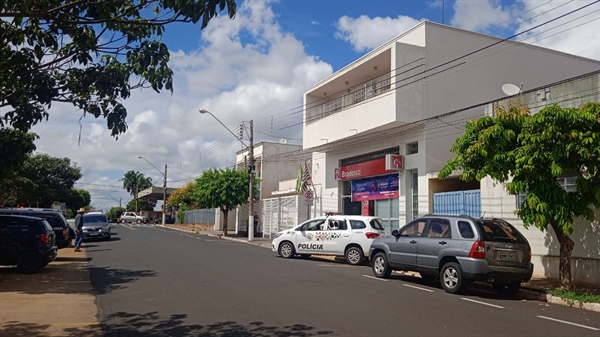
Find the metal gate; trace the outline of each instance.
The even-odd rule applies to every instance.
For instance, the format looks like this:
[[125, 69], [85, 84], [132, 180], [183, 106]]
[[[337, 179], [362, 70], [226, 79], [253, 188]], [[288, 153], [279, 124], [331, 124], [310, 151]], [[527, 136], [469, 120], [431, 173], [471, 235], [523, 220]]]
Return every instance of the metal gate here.
[[468, 190], [464, 191], [459, 191], [439, 193], [434, 193], [433, 198], [433, 213], [450, 214], [457, 214], [468, 215], [474, 217], [481, 217], [481, 195], [480, 190]]
[[279, 231], [292, 228], [298, 224], [298, 205], [299, 199], [297, 195], [292, 196], [275, 198], [265, 199], [261, 200], [262, 206], [263, 232], [263, 237], [268, 237], [270, 238]]

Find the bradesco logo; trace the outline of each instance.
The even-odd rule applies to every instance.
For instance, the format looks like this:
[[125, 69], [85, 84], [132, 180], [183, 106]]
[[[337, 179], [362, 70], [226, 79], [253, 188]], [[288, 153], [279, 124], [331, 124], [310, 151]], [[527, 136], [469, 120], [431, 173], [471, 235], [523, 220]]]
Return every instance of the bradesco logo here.
[[335, 168], [334, 174], [335, 180], [352, 180], [358, 178], [379, 175], [387, 173], [396, 172], [391, 170], [386, 169], [386, 158], [383, 158], [374, 160]]
[[323, 249], [323, 245], [321, 244], [310, 244], [300, 243], [302, 244], [298, 244], [298, 249], [315, 250], [321, 250]]

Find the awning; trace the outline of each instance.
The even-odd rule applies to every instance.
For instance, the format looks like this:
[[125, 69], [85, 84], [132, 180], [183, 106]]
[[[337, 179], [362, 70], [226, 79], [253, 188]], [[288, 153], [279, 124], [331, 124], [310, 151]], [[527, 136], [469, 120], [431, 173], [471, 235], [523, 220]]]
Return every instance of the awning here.
[[[143, 190], [138, 193], [138, 199], [155, 200], [163, 200], [163, 191], [164, 191], [163, 187], [159, 187], [153, 186], [149, 188], [144, 190]], [[166, 191], [166, 197], [168, 200], [169, 196], [178, 188], [167, 188]]]

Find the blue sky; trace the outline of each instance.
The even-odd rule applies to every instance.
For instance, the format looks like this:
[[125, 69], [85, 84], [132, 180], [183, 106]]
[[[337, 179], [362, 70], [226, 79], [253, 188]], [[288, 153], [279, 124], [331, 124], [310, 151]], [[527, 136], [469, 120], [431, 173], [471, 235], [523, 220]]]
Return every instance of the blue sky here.
[[[291, 143], [301, 143], [302, 129], [302, 114], [290, 114], [301, 107], [303, 93], [319, 81], [423, 20], [441, 22], [441, 1], [363, 0], [253, 0], [238, 2], [238, 13], [234, 21], [220, 15], [202, 32], [198, 26], [180, 24], [167, 26], [163, 39], [171, 52], [171, 66], [174, 72], [175, 92], [157, 94], [149, 90], [134, 93], [124, 104], [128, 109], [128, 132], [117, 140], [111, 138], [105, 122], [88, 116], [82, 120], [81, 145], [78, 139], [80, 113], [68, 106], [55, 104], [50, 112], [50, 120], [33, 128], [42, 138], [37, 142], [38, 150], [59, 157], [69, 157], [82, 167], [84, 176], [76, 187], [88, 189], [92, 195], [92, 204], [102, 209], [117, 204], [108, 194], [125, 202], [131, 197], [120, 188], [119, 180], [127, 170], [138, 170], [158, 181], [160, 174], [150, 165], [137, 157], [142, 156], [159, 168], [169, 164], [169, 186], [180, 186], [208, 168], [229, 166], [235, 162], [235, 153], [243, 146], [209, 115], [199, 115], [198, 108], [204, 108], [212, 112], [233, 131], [244, 121], [254, 120], [257, 141], [276, 141], [284, 137]], [[507, 37], [585, 5], [594, 0], [446, 0], [445, 5], [445, 24], [460, 28], [503, 37]], [[585, 10], [521, 37], [526, 42], [600, 60], [600, 3]]]

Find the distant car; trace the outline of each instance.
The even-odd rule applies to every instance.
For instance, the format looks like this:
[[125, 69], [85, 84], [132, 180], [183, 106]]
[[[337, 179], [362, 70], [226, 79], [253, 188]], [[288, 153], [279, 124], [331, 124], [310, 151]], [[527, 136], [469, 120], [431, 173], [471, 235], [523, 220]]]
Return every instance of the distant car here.
[[71, 243], [71, 241], [74, 237], [74, 232], [71, 233], [69, 224], [63, 214], [53, 209], [47, 208], [4, 208], [0, 210], [0, 215], [17, 215], [38, 217], [46, 220], [54, 230], [56, 241], [56, 246], [60, 249], [68, 247]]
[[56, 235], [53, 229], [47, 221], [41, 218], [16, 215], [0, 215], [0, 265], [16, 265], [20, 272], [29, 274], [34, 273], [56, 259], [58, 249], [55, 242]]
[[393, 270], [413, 271], [420, 272], [424, 279], [439, 279], [444, 290], [449, 293], [458, 293], [474, 281], [488, 281], [497, 293], [511, 295], [519, 291], [522, 282], [530, 280], [533, 270], [530, 245], [523, 235], [507, 221], [500, 219], [473, 218], [463, 215], [430, 214], [414, 220], [401, 228], [392, 232], [392, 236], [376, 240], [371, 245], [369, 255], [374, 275], [380, 278], [388, 278]]
[[[166, 216], [165, 219], [165, 223], [168, 224], [174, 224], [176, 220], [175, 217], [170, 216]], [[160, 217], [154, 220], [154, 224], [162, 224], [162, 217]]]
[[121, 216], [119, 220], [119, 222], [124, 223], [132, 223], [134, 222], [138, 224], [142, 223], [146, 224], [149, 222], [149, 218], [144, 216], [138, 215], [137, 213], [133, 212], [124, 212]]
[[103, 239], [109, 241], [111, 240], [111, 234], [110, 225], [105, 215], [101, 212], [89, 212], [82, 215], [83, 226], [82, 233], [83, 231], [84, 240], [91, 239]]
[[333, 215], [331, 216], [313, 218], [289, 230], [280, 231], [272, 242], [272, 249], [284, 258], [291, 258], [298, 254], [302, 257], [308, 257], [312, 254], [324, 255], [343, 256], [350, 265], [359, 265], [364, 261], [373, 240], [387, 235], [380, 218], [367, 216]]

